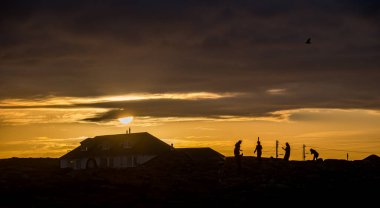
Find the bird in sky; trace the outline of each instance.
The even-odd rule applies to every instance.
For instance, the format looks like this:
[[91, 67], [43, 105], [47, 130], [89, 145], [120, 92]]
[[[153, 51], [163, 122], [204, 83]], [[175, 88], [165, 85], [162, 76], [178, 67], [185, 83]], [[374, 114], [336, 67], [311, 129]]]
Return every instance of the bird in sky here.
[[307, 44], [311, 44], [311, 38], [308, 38], [305, 43]]

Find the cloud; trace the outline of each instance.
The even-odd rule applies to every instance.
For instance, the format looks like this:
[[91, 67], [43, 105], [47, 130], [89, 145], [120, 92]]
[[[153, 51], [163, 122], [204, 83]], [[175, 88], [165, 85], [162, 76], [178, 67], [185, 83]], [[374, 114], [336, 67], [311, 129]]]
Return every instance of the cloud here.
[[[3, 103], [20, 100], [33, 102], [51, 97], [48, 106], [53, 107], [56, 98], [63, 98], [68, 102], [63, 106], [103, 108], [110, 112], [86, 118], [95, 121], [130, 113], [142, 116], [163, 117], [167, 116], [202, 117], [219, 117], [224, 115], [252, 117], [269, 116], [275, 111], [303, 108], [342, 108], [379, 109], [380, 103], [379, 85], [380, 45], [380, 21], [379, 2], [375, 1], [285, 1], [187, 1], [183, 2], [171, 1], [72, 1], [41, 1], [12, 1], [1, 3], [0, 20], [0, 48], [0, 98]], [[106, 100], [112, 95], [148, 94], [167, 95], [183, 95], [189, 92], [206, 92], [217, 95], [240, 94], [246, 96], [222, 97], [217, 99], [187, 100], [173, 100], [165, 96], [137, 101], [119, 100]], [[312, 44], [306, 46], [304, 42], [307, 37], [312, 37]]]
[[313, 93], [312, 89], [308, 92], [302, 92], [295, 88], [285, 90], [274, 89], [259, 91], [254, 94], [242, 93], [226, 93], [222, 94], [202, 92], [163, 94], [136, 94], [93, 97], [50, 97], [35, 99], [10, 99], [0, 100], [0, 120], [2, 124], [21, 123], [82, 122], [111, 122], [121, 117], [131, 116], [151, 118], [172, 118], [176, 121], [195, 120], [269, 120], [274, 121], [289, 120], [318, 120], [318, 116], [312, 111], [304, 111], [301, 109], [318, 109], [319, 117], [323, 118], [338, 114], [340, 109], [346, 109], [350, 111], [354, 109], [366, 109], [370, 112], [375, 112], [380, 101], [373, 98], [371, 104], [366, 104], [367, 100], [352, 99], [342, 91], [339, 99], [335, 98], [333, 89], [326, 89], [324, 94], [315, 93], [311, 98], [308, 93]]
[[10, 155], [17, 157], [59, 157], [76, 147], [77, 147], [80, 141], [85, 139], [87, 137], [66, 138], [64, 139], [60, 138], [38, 137], [25, 139], [19, 139], [8, 141], [2, 141], [2, 144], [0, 146], [1, 153], [0, 154], [0, 158], [4, 158]]
[[14, 125], [37, 124], [62, 123], [74, 123], [79, 122], [83, 119], [88, 117], [92, 117], [100, 113], [104, 113], [108, 111], [108, 109], [96, 108], [72, 108], [68, 109], [60, 108], [35, 108], [31, 109], [27, 108], [23, 108], [19, 109], [1, 109], [0, 114], [0, 126], [5, 125]]
[[266, 91], [268, 92], [266, 93], [273, 95], [280, 95], [286, 93], [286, 89], [270, 89]]
[[288, 119], [292, 121], [305, 122], [317, 122], [343, 124], [357, 123], [358, 122], [368, 125], [378, 125], [380, 120], [380, 111], [369, 110], [355, 109], [315, 109], [309, 108], [311, 109], [304, 109], [290, 110], [281, 112], [277, 112], [288, 115]]
[[145, 100], [171, 99], [176, 100], [189, 100], [212, 99], [217, 99], [229, 97], [233, 97], [239, 95], [238, 93], [222, 93], [196, 92], [192, 92], [188, 93], [177, 93], [147, 94], [149, 93], [141, 94], [112, 95], [105, 96], [91, 97], [55, 97], [51, 96], [42, 98], [28, 99], [6, 99], [0, 100], [0, 107], [5, 108], [29, 108], [47, 107], [52, 106], [50, 107], [64, 106], [68, 107], [83, 104], [103, 103], [110, 102], [134, 101]]

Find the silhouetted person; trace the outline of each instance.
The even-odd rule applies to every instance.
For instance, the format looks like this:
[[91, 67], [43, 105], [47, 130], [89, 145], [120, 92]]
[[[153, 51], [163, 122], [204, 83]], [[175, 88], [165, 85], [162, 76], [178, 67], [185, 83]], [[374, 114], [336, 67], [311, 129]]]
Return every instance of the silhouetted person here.
[[304, 42], [307, 44], [311, 44], [311, 38], [309, 38]]
[[255, 149], [254, 152], [255, 154], [257, 151], [257, 159], [260, 160], [261, 160], [262, 150], [262, 144], [261, 146], [260, 141], [257, 141], [257, 144]]
[[285, 151], [284, 160], [287, 161], [289, 160], [290, 154], [290, 149], [291, 151], [290, 146], [288, 142], [286, 142], [286, 147], [284, 147], [286, 148], [282, 147]]
[[241, 159], [243, 155], [243, 153], [239, 153], [243, 150], [240, 149], [241, 147], [242, 140], [240, 140], [235, 144], [234, 153], [235, 159], [237, 166], [239, 174], [241, 171]]
[[311, 154], [313, 154], [313, 161], [318, 159], [319, 155], [319, 153], [315, 150], [311, 148], [310, 151]]

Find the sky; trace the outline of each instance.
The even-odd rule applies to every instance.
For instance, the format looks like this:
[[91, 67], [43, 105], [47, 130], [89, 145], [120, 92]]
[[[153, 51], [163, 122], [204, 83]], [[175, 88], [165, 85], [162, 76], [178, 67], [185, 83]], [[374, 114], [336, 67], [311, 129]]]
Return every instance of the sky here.
[[[83, 139], [94, 136], [125, 133], [126, 129], [131, 128], [133, 132], [148, 132], [176, 147], [210, 147], [228, 156], [232, 155], [234, 144], [241, 139], [244, 155], [252, 156], [258, 136], [263, 145], [263, 157], [275, 157], [275, 141], [279, 141], [279, 157], [284, 157], [282, 148], [287, 141], [292, 148], [290, 160], [302, 160], [302, 145], [316, 149], [324, 159], [346, 159], [348, 153], [351, 160], [362, 159], [371, 154], [380, 154], [380, 1], [335, 0], [285, 1], [248, 1], [244, 0], [224, 1], [176, 1], [172, 0], [150, 1], [93, 0], [89, 1], [6, 0], [0, 3], [0, 158], [17, 157], [59, 157], [77, 146]], [[117, 118], [133, 116], [133, 122], [127, 125], [120, 123]], [[312, 44], [304, 44], [309, 37]], [[312, 158], [308, 153], [306, 159]]]

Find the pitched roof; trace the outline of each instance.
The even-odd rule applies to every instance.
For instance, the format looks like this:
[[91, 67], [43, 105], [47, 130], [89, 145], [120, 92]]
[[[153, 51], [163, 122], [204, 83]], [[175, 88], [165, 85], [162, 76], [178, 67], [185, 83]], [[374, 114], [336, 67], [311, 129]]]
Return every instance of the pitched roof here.
[[205, 148], [176, 148], [175, 150], [180, 153], [182, 153], [184, 154], [194, 162], [197, 163], [217, 163], [225, 160], [225, 156], [216, 151], [211, 148], [207, 147], [203, 147]]
[[380, 162], [380, 157], [374, 154], [371, 155], [363, 159], [365, 161], [367, 161]]
[[163, 152], [170, 151], [171, 147], [167, 144], [159, 139], [146, 132], [139, 133], [123, 134], [109, 135], [97, 136], [93, 138], [88, 138], [82, 141], [80, 146], [76, 148], [68, 153], [62, 156], [61, 159], [80, 158], [86, 157], [103, 156], [113, 156], [133, 154], [158, 154]]
[[152, 168], [163, 168], [173, 170], [181, 170], [188, 171], [188, 168], [201, 167], [206, 167], [211, 168], [220, 167], [220, 165], [224, 164], [225, 160], [225, 156], [214, 150], [210, 148], [206, 147], [207, 148], [175, 148], [171, 151], [165, 154], [160, 155], [151, 160], [144, 164], [145, 165]]

